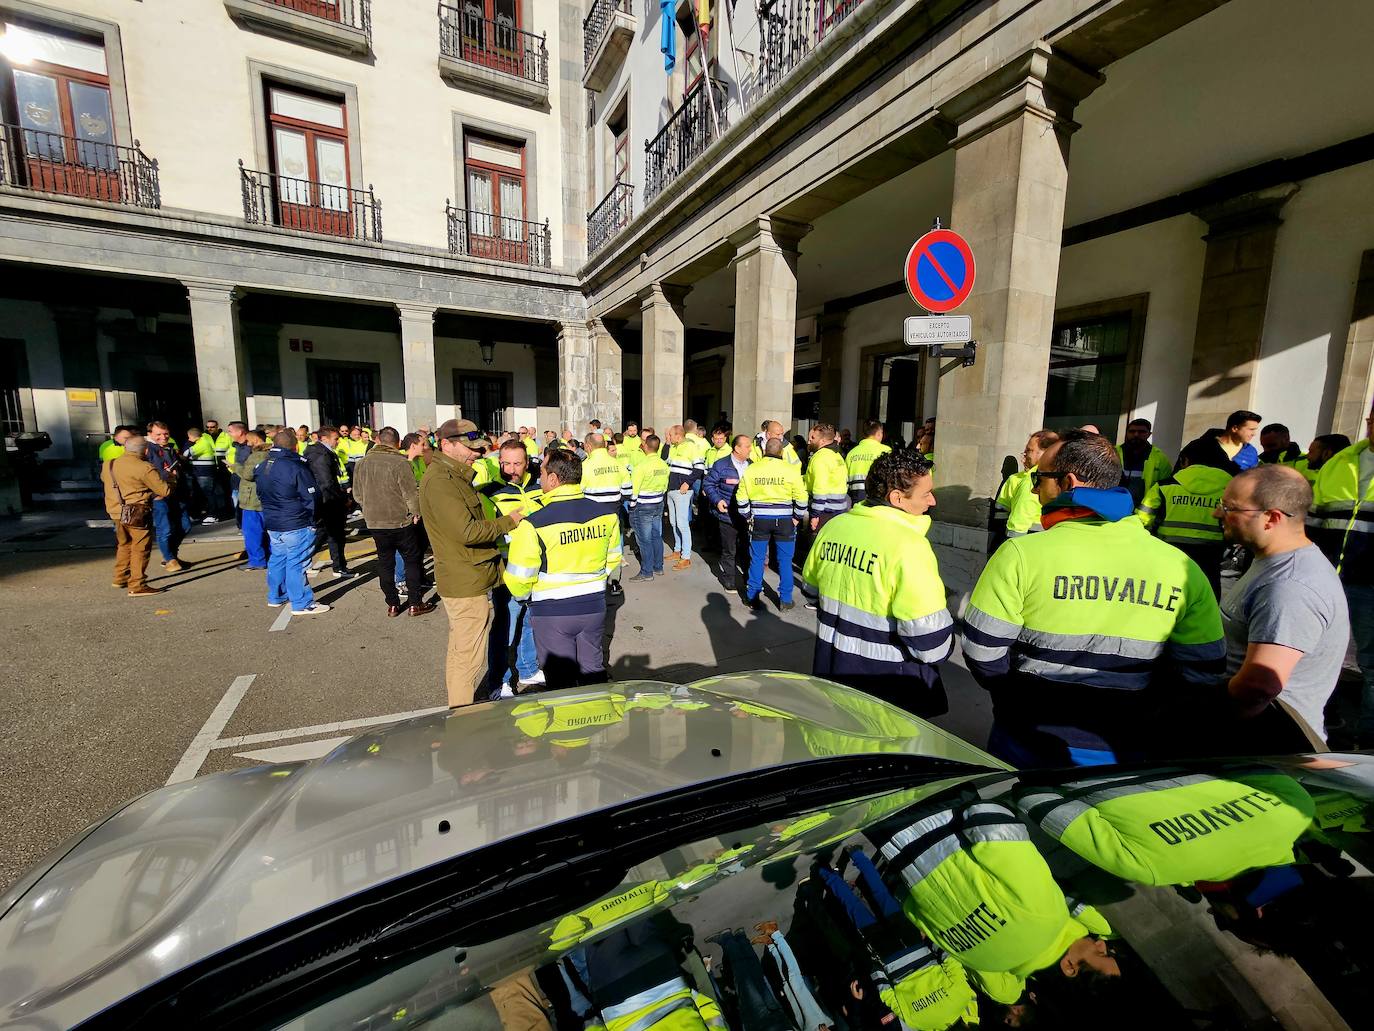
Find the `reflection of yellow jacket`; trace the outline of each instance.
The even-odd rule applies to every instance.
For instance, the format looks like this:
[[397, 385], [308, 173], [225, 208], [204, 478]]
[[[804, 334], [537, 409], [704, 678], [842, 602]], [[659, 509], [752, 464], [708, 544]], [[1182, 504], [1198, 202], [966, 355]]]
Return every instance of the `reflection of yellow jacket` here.
[[665, 901], [669, 896], [669, 884], [656, 880], [650, 880], [620, 893], [603, 899], [577, 912], [562, 917], [550, 931], [550, 949], [561, 951], [572, 948], [589, 936], [616, 925], [656, 904]]
[[588, 745], [599, 729], [617, 724], [623, 719], [626, 707], [624, 697], [603, 690], [588, 693], [552, 695], [514, 705], [511, 712], [517, 728], [529, 738], [543, 738], [563, 747], [582, 747]]

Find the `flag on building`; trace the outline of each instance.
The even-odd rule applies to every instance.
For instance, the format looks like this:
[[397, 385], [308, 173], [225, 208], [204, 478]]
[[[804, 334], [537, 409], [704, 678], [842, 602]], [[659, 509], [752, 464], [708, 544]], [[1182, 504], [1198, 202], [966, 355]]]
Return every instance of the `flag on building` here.
[[660, 21], [661, 37], [660, 48], [663, 55], [665, 72], [670, 73], [674, 70], [676, 61], [676, 21], [671, 0], [660, 0]]

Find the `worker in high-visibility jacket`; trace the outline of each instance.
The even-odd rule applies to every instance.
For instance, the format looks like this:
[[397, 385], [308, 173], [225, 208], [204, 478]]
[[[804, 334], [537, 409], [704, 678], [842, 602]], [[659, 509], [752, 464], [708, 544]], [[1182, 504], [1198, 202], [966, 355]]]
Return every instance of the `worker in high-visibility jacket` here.
[[865, 483], [868, 473], [874, 461], [879, 457], [890, 452], [892, 448], [883, 442], [884, 432], [883, 423], [876, 421], [870, 421], [865, 424], [865, 437], [851, 449], [846, 459], [849, 495], [854, 505], [866, 499]]
[[1356, 730], [1357, 746], [1374, 748], [1374, 447], [1374, 409], [1366, 419], [1366, 437], [1328, 458], [1322, 464], [1313, 487], [1313, 504], [1308, 516], [1308, 536], [1318, 545], [1336, 568], [1345, 590], [1353, 638], [1364, 683], [1361, 709]]
[[190, 461], [195, 482], [203, 499], [204, 514], [203, 523], [217, 523], [222, 501], [218, 475], [221, 465], [211, 436], [196, 427], [189, 427], [186, 432], [187, 446], [186, 454]]
[[[545, 677], [539, 666], [532, 624], [527, 602], [513, 596], [503, 582], [493, 590], [493, 618], [489, 656], [491, 674], [488, 682], [495, 693], [492, 697], [514, 697], [517, 686], [523, 689], [544, 685]], [[539, 482], [529, 471], [528, 453], [522, 440], [512, 439], [502, 444], [496, 457], [499, 464], [500, 479], [479, 486], [478, 493], [493, 505], [497, 517], [519, 510], [527, 517], [542, 508], [542, 493]], [[497, 545], [503, 556], [509, 556], [509, 534]], [[514, 667], [509, 659], [512, 649], [514, 654]]]
[[802, 576], [819, 594], [818, 630], [812, 674], [856, 687], [922, 716], [938, 716], [948, 709], [939, 668], [952, 652], [954, 627], [934, 552], [926, 537], [932, 519], [925, 513], [935, 504], [930, 467], [920, 455], [904, 450], [879, 457], [868, 473], [866, 501], [829, 522], [813, 543]]
[[609, 572], [621, 564], [622, 553], [619, 514], [585, 498], [581, 486], [582, 462], [573, 454], [560, 450], [549, 453], [542, 466], [540, 476], [543, 507], [521, 522], [511, 534], [508, 561], [503, 580], [515, 599], [529, 598], [538, 662], [550, 687], [604, 682], [605, 585]]
[[[681, 966], [682, 946], [691, 939], [691, 929], [665, 910], [641, 914], [635, 921], [626, 923], [622, 915], [615, 921], [623, 925], [587, 944], [584, 955], [587, 993], [605, 1031], [726, 1031], [727, 1025], [716, 999], [699, 992]], [[651, 882], [639, 889], [652, 905], [664, 900], [671, 882]], [[589, 919], [606, 925], [608, 918], [597, 914]], [[612, 908], [611, 913], [628, 909], [632, 902]]]
[[[623, 506], [628, 503], [631, 492], [631, 474], [629, 464], [608, 449], [605, 436], [598, 430], [585, 436], [584, 447], [587, 456], [582, 465], [582, 490], [587, 499], [603, 506], [605, 511], [615, 515], [618, 521]], [[617, 565], [608, 575], [608, 588], [613, 596], [621, 594], [621, 566]]]
[[107, 462], [119, 457], [125, 453], [124, 444], [131, 436], [135, 435], [136, 427], [131, 427], [127, 425], [118, 425], [114, 430], [110, 438], [101, 443], [98, 452], [98, 459], [102, 465]]
[[1017, 789], [1015, 805], [1023, 818], [1097, 867], [1128, 881], [1155, 886], [1227, 881], [1249, 870], [1294, 863], [1294, 845], [1312, 826], [1316, 808], [1311, 796], [1298, 781], [1270, 767], [1227, 768], [1215, 774], [1170, 770], [1153, 779], [1141, 777], [1122, 778], [1119, 772], [1043, 784], [1025, 780]]
[[700, 449], [695, 437], [689, 438], [684, 425], [669, 426], [667, 441], [668, 446], [666, 458], [670, 475], [665, 502], [674, 539], [668, 560], [674, 562], [673, 569], [679, 572], [690, 568], [693, 545], [691, 525], [697, 486], [704, 480], [704, 452]]
[[779, 608], [784, 611], [794, 609], [792, 563], [795, 551], [796, 527], [808, 513], [809, 497], [798, 466], [790, 464], [783, 458], [784, 448], [791, 448], [778, 436], [768, 436], [761, 459], [753, 461], [744, 471], [735, 494], [735, 504], [740, 516], [749, 522], [751, 543], [746, 600], [751, 608], [762, 609], [760, 597], [770, 542], [775, 546], [779, 572]]
[[810, 455], [804, 475], [804, 481], [810, 498], [809, 527], [813, 534], [831, 519], [849, 509], [848, 474], [845, 458], [840, 454], [835, 426], [820, 422], [809, 431], [808, 442]]
[[1225, 547], [1221, 523], [1215, 513], [1232, 475], [1229, 471], [1209, 464], [1209, 455], [1214, 450], [1190, 443], [1179, 455], [1177, 471], [1151, 487], [1137, 509], [1141, 522], [1158, 537], [1182, 551], [1194, 560], [1206, 575], [1215, 596], [1220, 600], [1220, 569]]
[[1170, 728], [1158, 724], [1163, 691], [1213, 688], [1224, 669], [1225, 651], [1219, 607], [1204, 574], [1190, 557], [1145, 532], [1121, 483], [1114, 445], [1098, 434], [1070, 429], [1042, 457], [1031, 477], [1042, 504], [1044, 532], [1007, 540], [989, 560], [974, 589], [963, 621], [963, 650], [970, 672], [992, 696], [994, 719], [988, 750], [1015, 766], [1094, 765], [1149, 753], [1150, 745], [1166, 751]]
[[712, 433], [712, 442], [706, 451], [703, 459], [705, 468], [708, 472], [715, 462], [733, 452], [728, 433], [724, 428], [718, 427]]
[[1070, 979], [1087, 970], [1106, 977], [1120, 976], [1120, 968], [1101, 939], [1114, 933], [1104, 917], [1091, 907], [1068, 901], [1025, 826], [1011, 809], [997, 801], [960, 801], [953, 805], [921, 807], [864, 831], [881, 851], [888, 871], [897, 874], [906, 890], [901, 909], [926, 937], [957, 960], [990, 998], [1010, 1005], [1020, 999], [1026, 977], [1053, 966]]
[[221, 465], [226, 467], [234, 460], [230, 453], [230, 447], [233, 442], [228, 430], [221, 427], [216, 419], [205, 419], [205, 433], [209, 438], [217, 459]]
[[763, 430], [764, 437], [763, 441], [755, 444], [751, 452], [751, 459], [756, 462], [766, 454], [766, 445], [769, 440], [779, 440], [781, 447], [780, 458], [788, 464], [800, 468], [801, 462], [794, 448], [785, 438], [785, 430], [782, 424], [776, 421], [769, 421]]
[[633, 466], [631, 476], [631, 494], [629, 502], [629, 516], [640, 567], [632, 582], [648, 582], [656, 575], [663, 576], [664, 550], [662, 528], [665, 500], [670, 479], [670, 471], [667, 463], [659, 456], [660, 441], [657, 435], [651, 434], [643, 439], [640, 448], [640, 457]]
[[995, 500], [995, 513], [1004, 523], [1005, 537], [1017, 537], [1040, 530], [1041, 504], [1030, 482], [1030, 471], [1034, 469], [1047, 448], [1059, 440], [1058, 432], [1048, 429], [1042, 429], [1030, 434], [1022, 455], [1023, 471], [1013, 474], [1004, 481]]
[[1152, 424], [1148, 419], [1136, 418], [1127, 424], [1124, 441], [1115, 448], [1123, 470], [1123, 484], [1130, 492], [1135, 503], [1139, 505], [1153, 486], [1170, 477], [1173, 469], [1166, 455], [1150, 442]]
[[348, 438], [341, 440], [341, 446], [343, 447], [351, 481], [358, 462], [366, 455], [368, 448], [368, 442], [363, 436], [363, 427], [354, 425], [350, 430]]

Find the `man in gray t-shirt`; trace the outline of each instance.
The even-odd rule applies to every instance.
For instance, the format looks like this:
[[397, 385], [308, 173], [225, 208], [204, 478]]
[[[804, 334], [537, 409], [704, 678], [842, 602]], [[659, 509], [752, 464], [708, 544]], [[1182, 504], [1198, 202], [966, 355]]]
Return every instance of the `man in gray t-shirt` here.
[[1302, 718], [1316, 735], [1325, 738], [1323, 709], [1334, 689], [1347, 648], [1350, 632], [1347, 606], [1338, 575], [1320, 550], [1306, 538], [1304, 526], [1312, 489], [1298, 471], [1282, 465], [1262, 465], [1236, 476], [1227, 487], [1219, 510], [1227, 540], [1243, 545], [1256, 556], [1253, 564], [1224, 599], [1221, 607], [1227, 646], [1228, 692], [1233, 706], [1243, 719], [1261, 714], [1276, 698]]

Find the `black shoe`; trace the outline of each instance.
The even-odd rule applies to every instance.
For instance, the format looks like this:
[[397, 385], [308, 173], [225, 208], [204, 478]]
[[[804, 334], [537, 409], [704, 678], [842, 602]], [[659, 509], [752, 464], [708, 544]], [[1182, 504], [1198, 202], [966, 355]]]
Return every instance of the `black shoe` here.
[[762, 611], [765, 606], [759, 595], [752, 598], [746, 599], [746, 605], [751, 609], [755, 611]]
[[609, 593], [613, 596], [619, 596], [623, 595], [623, 589], [621, 583], [617, 581], [612, 581], [608, 582]]
[[653, 578], [653, 574], [641, 572], [636, 575], [629, 578], [629, 582], [651, 582]]
[[357, 572], [350, 570], [344, 570], [340, 571], [336, 570], [334, 573], [334, 580], [347, 580], [355, 578], [359, 575]]
[[722, 579], [720, 582], [722, 588], [728, 592], [735, 592], [737, 589], [737, 585], [735, 581]]

